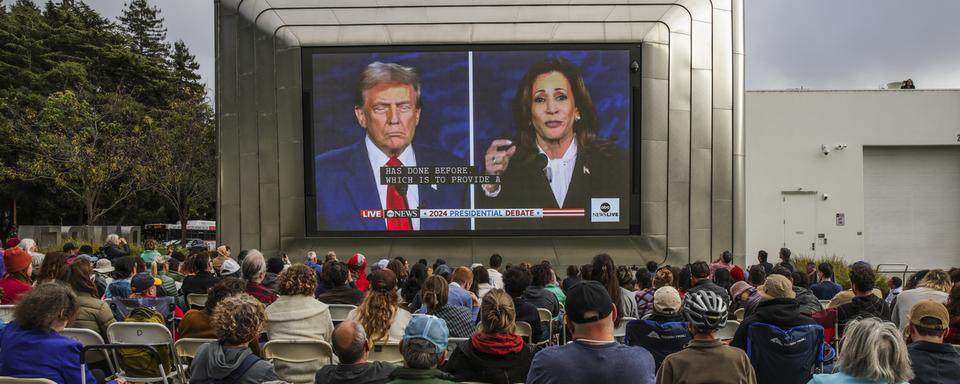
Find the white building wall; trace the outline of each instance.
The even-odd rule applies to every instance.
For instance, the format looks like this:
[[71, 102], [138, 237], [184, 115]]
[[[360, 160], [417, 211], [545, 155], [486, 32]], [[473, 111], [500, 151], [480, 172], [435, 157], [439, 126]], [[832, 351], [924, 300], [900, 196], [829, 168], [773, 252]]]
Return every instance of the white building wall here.
[[[864, 255], [864, 146], [919, 146], [960, 146], [960, 90], [805, 91], [754, 91], [746, 93], [746, 240], [748, 264], [754, 263], [756, 253], [761, 249], [766, 249], [774, 260], [778, 249], [785, 244], [784, 191], [815, 191], [814, 202], [815, 232], [823, 235], [827, 242], [817, 238], [815, 252], [808, 247], [793, 250], [794, 254], [822, 256], [840, 256], [849, 261], [871, 259], [871, 255]], [[903, 255], [905, 260], [912, 265], [938, 266], [957, 265], [955, 253], [940, 260], [910, 260], [914, 255]], [[836, 213], [845, 214], [845, 226], [836, 226]], [[821, 148], [825, 143], [832, 151], [824, 157]], [[844, 150], [835, 149], [839, 145], [846, 145]]]

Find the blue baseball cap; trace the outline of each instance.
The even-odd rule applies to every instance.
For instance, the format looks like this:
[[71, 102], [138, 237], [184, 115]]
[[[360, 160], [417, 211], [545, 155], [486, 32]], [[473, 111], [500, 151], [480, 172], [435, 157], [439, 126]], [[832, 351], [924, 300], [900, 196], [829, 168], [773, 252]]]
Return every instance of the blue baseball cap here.
[[414, 316], [405, 329], [405, 333], [403, 339], [405, 348], [408, 341], [412, 339], [423, 339], [432, 343], [435, 347], [435, 352], [440, 353], [446, 350], [448, 343], [449, 331], [445, 321], [432, 315], [425, 315], [421, 316]]

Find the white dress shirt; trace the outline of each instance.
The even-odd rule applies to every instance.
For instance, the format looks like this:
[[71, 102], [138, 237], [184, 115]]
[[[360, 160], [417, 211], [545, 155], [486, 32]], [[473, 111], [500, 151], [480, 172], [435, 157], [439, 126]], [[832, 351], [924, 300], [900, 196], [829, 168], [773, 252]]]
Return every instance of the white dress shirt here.
[[[558, 207], [562, 207], [573, 175], [577, 154], [577, 141], [575, 135], [570, 145], [561, 158], [557, 159], [548, 159], [547, 168], [548, 179], [550, 180], [550, 185], [557, 203]], [[542, 148], [538, 144], [538, 149], [539, 153], [545, 153]]]
[[[388, 186], [380, 183], [380, 168], [386, 166], [390, 158], [377, 147], [368, 136], [365, 136], [365, 143], [373, 173], [377, 187], [382, 209], [386, 209], [387, 205], [387, 194]], [[418, 185], [412, 184], [407, 187], [406, 197], [407, 203], [409, 209], [419, 209], [419, 200]], [[398, 157], [403, 166], [416, 166], [416, 158], [412, 146], [408, 145], [401, 153]], [[413, 218], [411, 221], [413, 230], [420, 230], [420, 225], [419, 219]], [[386, 224], [386, 217], [383, 222]]]

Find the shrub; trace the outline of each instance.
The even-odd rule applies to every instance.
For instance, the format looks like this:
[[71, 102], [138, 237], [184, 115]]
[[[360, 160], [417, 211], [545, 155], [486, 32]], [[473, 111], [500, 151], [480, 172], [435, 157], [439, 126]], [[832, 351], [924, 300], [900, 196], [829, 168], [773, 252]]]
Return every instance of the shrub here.
[[[100, 243], [96, 243], [84, 240], [72, 239], [64, 239], [62, 242], [54, 244], [41, 244], [40, 252], [45, 253], [58, 251], [62, 251], [64, 244], [68, 242], [75, 244], [78, 248], [84, 245], [90, 245], [96, 254], [104, 244]], [[143, 251], [143, 248], [141, 244], [129, 243], [128, 245], [132, 256], [140, 255]], [[166, 252], [165, 251], [162, 246], [157, 249], [162, 253]]]
[[[799, 256], [791, 258], [795, 269], [799, 271], [805, 271], [806, 264], [811, 261], [818, 264], [825, 262], [831, 265], [835, 276], [834, 281], [841, 285], [845, 290], [850, 289], [849, 270], [848, 265], [853, 264], [836, 255], [828, 257], [822, 257], [817, 259], [806, 256]], [[883, 274], [877, 272], [876, 277], [875, 287], [883, 292], [884, 296], [888, 294], [889, 290], [887, 283], [887, 277]]]

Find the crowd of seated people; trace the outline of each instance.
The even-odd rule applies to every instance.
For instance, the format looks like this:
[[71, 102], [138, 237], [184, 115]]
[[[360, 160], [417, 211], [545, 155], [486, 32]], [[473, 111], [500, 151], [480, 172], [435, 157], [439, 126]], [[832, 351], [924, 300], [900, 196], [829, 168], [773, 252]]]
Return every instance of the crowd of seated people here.
[[[960, 342], [960, 270], [923, 270], [893, 284], [888, 296], [876, 286], [877, 274], [867, 262], [855, 262], [839, 277], [830, 264], [792, 266], [790, 250], [780, 249], [780, 263], [770, 264], [761, 250], [757, 265], [738, 267], [728, 251], [709, 263], [704, 261], [678, 266], [651, 264], [639, 267], [617, 264], [609, 254], [597, 254], [589, 264], [566, 267], [562, 284], [550, 262], [531, 263], [492, 255], [487, 265], [454, 266], [441, 259], [431, 266], [427, 260], [381, 259], [375, 263], [358, 252], [343, 263], [330, 251], [321, 264], [314, 253], [295, 265], [283, 254], [268, 258], [256, 249], [241, 250], [235, 259], [229, 247], [221, 246], [215, 252], [163, 253], [150, 243], [142, 254], [130, 256], [126, 243], [112, 238], [98, 258], [91, 250], [69, 245], [35, 259], [36, 243], [4, 249], [0, 301], [16, 305], [13, 318], [0, 332], [0, 376], [41, 377], [60, 383], [95, 382], [114, 373], [104, 361], [89, 361], [85, 371], [80, 370], [80, 344], [59, 334], [66, 328], [87, 328], [108, 341], [107, 328], [118, 321], [126, 321], [126, 305], [156, 310], [169, 302], [177, 325], [169, 325], [172, 338], [210, 338], [189, 363], [190, 382], [444, 383], [460, 381], [502, 383], [640, 382], [645, 383], [752, 383], [775, 382], [820, 383], [884, 382], [939, 383], [957, 382], [960, 354], [953, 344]], [[332, 347], [335, 365], [319, 359], [308, 364], [264, 359], [263, 346], [269, 340], [323, 341]], [[817, 341], [788, 356], [780, 346], [765, 345], [757, 336], [797, 334], [810, 335]], [[398, 345], [403, 363], [377, 361], [377, 352], [386, 345]], [[333, 318], [330, 305], [355, 305], [344, 318]], [[189, 294], [205, 294], [206, 303], [189, 305]], [[540, 317], [540, 309], [550, 313], [550, 321]], [[850, 281], [846, 290], [837, 281]]]

